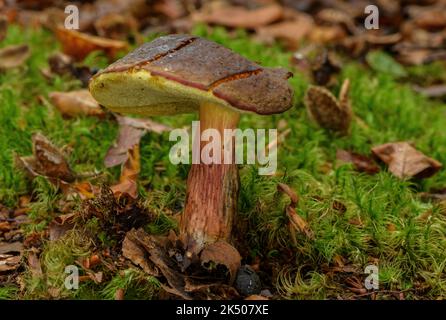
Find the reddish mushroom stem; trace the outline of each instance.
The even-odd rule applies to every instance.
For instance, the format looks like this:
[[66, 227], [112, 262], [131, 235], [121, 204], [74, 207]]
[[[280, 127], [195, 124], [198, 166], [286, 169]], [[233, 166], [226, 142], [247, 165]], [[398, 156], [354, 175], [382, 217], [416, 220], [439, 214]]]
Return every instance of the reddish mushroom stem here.
[[[228, 241], [231, 235], [232, 225], [237, 209], [239, 182], [238, 168], [234, 161], [235, 148], [234, 139], [231, 144], [232, 154], [231, 164], [224, 164], [223, 143], [224, 129], [236, 129], [239, 121], [239, 113], [220, 106], [206, 104], [202, 104], [200, 108], [200, 134], [207, 129], [217, 129], [222, 139], [221, 158], [221, 164], [207, 164], [201, 163], [192, 165], [187, 179], [187, 192], [185, 209], [180, 224], [180, 231], [183, 241], [187, 246], [187, 255], [198, 254], [205, 245], [220, 240]], [[200, 156], [203, 147], [205, 143], [200, 143]]]

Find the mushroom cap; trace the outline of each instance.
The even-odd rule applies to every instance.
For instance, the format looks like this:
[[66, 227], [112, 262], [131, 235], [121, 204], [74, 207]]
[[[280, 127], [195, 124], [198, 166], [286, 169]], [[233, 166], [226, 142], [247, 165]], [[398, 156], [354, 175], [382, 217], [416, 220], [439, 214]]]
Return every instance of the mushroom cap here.
[[286, 80], [293, 74], [282, 68], [265, 68], [214, 42], [190, 35], [167, 35], [143, 45], [98, 73], [90, 81], [89, 88], [94, 98], [102, 105], [114, 111], [125, 113], [137, 113], [145, 115], [166, 115], [196, 111], [202, 103], [216, 104], [227, 107], [239, 112], [251, 112], [264, 115], [284, 112], [292, 106], [293, 91]]

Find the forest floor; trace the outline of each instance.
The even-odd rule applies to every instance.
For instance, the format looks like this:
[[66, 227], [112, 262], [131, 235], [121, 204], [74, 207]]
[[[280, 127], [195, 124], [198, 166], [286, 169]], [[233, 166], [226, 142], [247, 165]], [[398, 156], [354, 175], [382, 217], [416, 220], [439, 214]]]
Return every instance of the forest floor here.
[[[413, 67], [402, 66], [386, 53], [377, 50], [370, 66], [350, 60], [344, 63], [332, 87], [336, 97], [345, 78], [350, 80], [349, 96], [355, 117], [348, 135], [342, 136], [323, 129], [310, 120], [303, 102], [306, 89], [312, 81], [293, 64], [292, 53], [277, 44], [266, 46], [255, 41], [242, 31], [230, 33], [221, 28], [198, 26], [192, 32], [217, 42], [264, 66], [287, 68], [295, 74], [289, 81], [295, 92], [294, 107], [283, 114], [265, 117], [245, 114], [241, 118], [240, 128], [277, 128], [282, 136], [278, 150], [278, 166], [275, 176], [259, 176], [256, 165], [240, 165], [241, 187], [236, 235], [241, 235], [235, 244], [242, 256], [242, 263], [252, 265], [262, 281], [262, 289], [268, 290], [275, 299], [439, 299], [446, 298], [446, 203], [428, 196], [446, 188], [446, 170], [441, 170], [428, 179], [400, 179], [390, 172], [386, 164], [377, 161], [377, 173], [360, 172], [353, 164], [339, 161], [339, 150], [349, 150], [370, 157], [372, 147], [391, 142], [409, 141], [417, 150], [446, 165], [446, 104], [440, 100], [430, 99], [414, 91], [413, 83], [428, 83], [433, 79], [446, 81], [446, 66], [439, 62]], [[169, 160], [169, 132], [148, 132], [140, 141], [140, 170], [137, 182], [137, 199], [125, 198], [109, 201], [106, 190], [120, 179], [120, 167], [105, 168], [104, 158], [117, 137], [119, 125], [111, 114], [100, 117], [83, 115], [69, 118], [62, 115], [48, 97], [52, 91], [67, 92], [83, 88], [81, 82], [73, 77], [56, 75], [49, 79], [42, 72], [48, 65], [48, 58], [61, 49], [52, 32], [11, 25], [2, 46], [27, 43], [32, 54], [23, 66], [0, 73], [0, 209], [3, 219], [0, 239], [5, 243], [20, 243], [18, 264], [10, 271], [1, 273], [0, 299], [31, 299], [54, 298], [83, 299], [114, 299], [119, 291], [129, 300], [165, 297], [160, 279], [141, 270], [123, 257], [121, 251], [123, 236], [133, 227], [141, 227], [150, 234], [167, 234], [170, 229], [176, 230], [184, 203], [188, 165], [173, 165]], [[17, 158], [30, 155], [33, 151], [32, 135], [40, 132], [63, 151], [73, 172], [78, 174], [95, 173], [78, 179], [73, 184], [78, 193], [68, 192], [42, 175], [31, 178], [17, 164]], [[290, 186], [298, 196], [296, 212], [304, 223], [306, 232], [292, 227], [286, 212], [290, 199], [277, 188], [279, 182]], [[154, 121], [175, 128], [186, 127], [198, 117], [194, 114], [171, 117], [153, 117]], [[379, 268], [379, 289], [373, 292], [364, 288], [365, 269], [370, 264]], [[82, 279], [77, 290], [67, 289], [65, 267], [77, 265]], [[58, 218], [83, 211], [90, 205], [100, 214], [84, 215], [67, 228]], [[101, 53], [92, 53], [82, 62], [86, 67], [103, 68], [109, 63]], [[109, 217], [118, 211], [118, 217]]]

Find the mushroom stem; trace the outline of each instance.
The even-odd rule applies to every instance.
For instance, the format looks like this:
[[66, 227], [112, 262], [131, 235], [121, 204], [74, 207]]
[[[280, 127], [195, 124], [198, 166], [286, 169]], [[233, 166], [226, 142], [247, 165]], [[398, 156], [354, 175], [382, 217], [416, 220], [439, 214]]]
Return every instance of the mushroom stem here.
[[[216, 152], [220, 152], [221, 160], [219, 164], [203, 164], [201, 155], [204, 147], [207, 143], [200, 142], [200, 164], [192, 164], [187, 181], [187, 192], [185, 209], [180, 224], [180, 233], [186, 248], [186, 253], [189, 257], [200, 252], [207, 244], [222, 240], [228, 241], [230, 238], [233, 220], [237, 210], [239, 183], [238, 167], [234, 160], [235, 151], [234, 138], [232, 137], [231, 149], [232, 158], [229, 165], [224, 162], [224, 129], [236, 129], [239, 121], [239, 113], [224, 107], [203, 103], [200, 107], [200, 138], [206, 129], [216, 129], [220, 135], [221, 148]], [[194, 139], [194, 149], [198, 146]]]

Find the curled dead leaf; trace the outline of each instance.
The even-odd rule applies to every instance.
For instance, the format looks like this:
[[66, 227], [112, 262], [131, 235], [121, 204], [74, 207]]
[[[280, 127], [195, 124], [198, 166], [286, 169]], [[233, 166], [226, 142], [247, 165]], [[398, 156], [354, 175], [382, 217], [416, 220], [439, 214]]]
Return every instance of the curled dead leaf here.
[[5, 47], [0, 49], [0, 70], [4, 70], [18, 67], [24, 64], [26, 60], [30, 57], [31, 53], [28, 45], [13, 45]]
[[169, 286], [162, 284], [162, 287], [167, 291], [188, 300], [192, 297], [184, 290], [185, 286], [185, 277], [174, 269], [175, 262], [168, 256], [168, 239], [163, 237], [158, 237], [147, 234], [144, 230], [140, 229], [137, 230], [133, 229], [127, 233], [123, 245], [123, 254], [134, 263], [138, 265], [146, 265], [150, 263], [156, 266], [161, 272], [168, 282]]
[[355, 169], [359, 172], [364, 172], [370, 174], [377, 174], [380, 170], [375, 162], [372, 158], [350, 151], [343, 150], [339, 148], [336, 153], [336, 158], [339, 162], [344, 163], [352, 163]]
[[276, 40], [280, 40], [284, 42], [290, 50], [294, 50], [298, 48], [299, 42], [303, 40], [310, 33], [313, 26], [314, 22], [311, 16], [307, 15], [301, 14], [295, 20], [289, 21], [285, 21], [262, 27], [255, 29], [258, 34], [257, 38], [264, 42], [271, 42], [272, 39]]
[[112, 186], [111, 189], [114, 195], [119, 198], [120, 196], [127, 195], [136, 200], [138, 194], [137, 191], [137, 178], [140, 171], [140, 161], [139, 144], [132, 147], [128, 152], [128, 158], [122, 166], [120, 179], [118, 184]]
[[157, 123], [149, 119], [143, 119], [119, 116], [115, 115], [119, 124], [119, 133], [117, 141], [108, 151], [104, 160], [105, 166], [108, 167], [112, 167], [124, 163], [128, 158], [128, 150], [132, 148], [134, 145], [139, 144], [141, 138], [148, 132], [162, 133], [171, 130], [171, 128], [162, 124]]
[[314, 238], [314, 234], [312, 230], [310, 228], [307, 222], [299, 215], [297, 213], [293, 207], [289, 206], [286, 209], [286, 213], [292, 227], [299, 232], [303, 233], [308, 239], [313, 240]]
[[0, 272], [4, 272], [16, 270], [19, 266], [22, 258], [23, 248], [23, 244], [20, 242], [14, 242], [10, 243], [0, 242]]
[[242, 28], [253, 29], [267, 25], [280, 19], [283, 14], [283, 9], [280, 5], [272, 4], [259, 8], [250, 10], [240, 6], [231, 6], [219, 8], [213, 8], [208, 12], [198, 12], [193, 15], [193, 20], [197, 22], [202, 22], [236, 28]]
[[8, 26], [8, 20], [6, 16], [4, 15], [0, 15], [0, 41], [3, 41], [5, 38], [7, 34]]
[[288, 195], [291, 201], [291, 206], [295, 207], [297, 203], [299, 200], [299, 198], [295, 191], [289, 186], [285, 184], [281, 183], [278, 183], [277, 188], [280, 191]]
[[103, 51], [111, 60], [114, 59], [119, 51], [126, 50], [128, 46], [126, 42], [122, 41], [109, 39], [90, 35], [73, 30], [67, 29], [63, 27], [58, 27], [55, 34], [61, 43], [64, 53], [72, 57], [77, 60], [82, 60], [89, 54], [94, 51]]
[[237, 271], [241, 264], [241, 257], [238, 251], [231, 245], [225, 241], [218, 241], [205, 247], [202, 251], [200, 255], [200, 259], [202, 264], [206, 264], [210, 262], [217, 264], [224, 265], [228, 270], [230, 274], [230, 285], [234, 282], [237, 272]]
[[53, 184], [58, 184], [62, 187], [66, 187], [67, 183], [75, 180], [75, 174], [71, 169], [64, 155], [50, 140], [40, 133], [36, 133], [32, 135], [33, 149], [33, 156], [22, 157], [16, 156], [16, 165], [24, 169], [31, 177], [42, 176], [48, 177]]
[[126, 40], [129, 34], [136, 33], [138, 28], [138, 22], [133, 16], [129, 15], [125, 15], [118, 13], [111, 13], [101, 17], [94, 22], [95, 29], [100, 37], [108, 38], [118, 40]]
[[432, 176], [442, 168], [442, 164], [436, 160], [430, 158], [414, 148], [412, 145], [407, 142], [393, 142], [373, 147], [372, 152], [381, 160], [388, 165], [390, 172], [399, 178], [416, 178], [420, 179]]
[[79, 90], [68, 92], [52, 92], [48, 95], [51, 101], [64, 116], [73, 117], [80, 115], [95, 116], [101, 117], [105, 115], [104, 111], [99, 105], [95, 99], [91, 95], [88, 89]]

